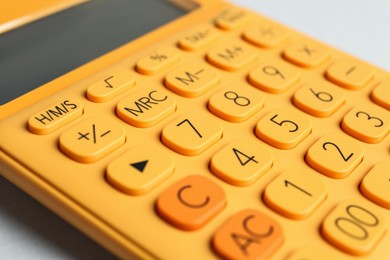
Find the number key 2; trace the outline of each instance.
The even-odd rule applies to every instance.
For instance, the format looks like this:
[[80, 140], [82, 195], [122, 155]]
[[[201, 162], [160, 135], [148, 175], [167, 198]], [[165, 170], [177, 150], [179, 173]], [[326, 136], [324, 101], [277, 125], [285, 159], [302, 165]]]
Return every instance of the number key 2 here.
[[363, 158], [364, 151], [360, 144], [348, 136], [340, 133], [332, 133], [324, 136], [311, 146], [308, 151], [306, 157], [306, 161], [312, 168], [329, 177], [334, 178], [345, 178], [359, 165]]

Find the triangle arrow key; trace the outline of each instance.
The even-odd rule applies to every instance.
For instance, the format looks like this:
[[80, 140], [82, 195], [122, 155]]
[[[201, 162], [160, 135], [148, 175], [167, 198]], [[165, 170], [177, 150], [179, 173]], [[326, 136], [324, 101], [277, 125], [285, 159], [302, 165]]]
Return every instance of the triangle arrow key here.
[[134, 163], [128, 164], [131, 166], [136, 169], [140, 172], [143, 173], [144, 170], [149, 160], [146, 160], [142, 161]]

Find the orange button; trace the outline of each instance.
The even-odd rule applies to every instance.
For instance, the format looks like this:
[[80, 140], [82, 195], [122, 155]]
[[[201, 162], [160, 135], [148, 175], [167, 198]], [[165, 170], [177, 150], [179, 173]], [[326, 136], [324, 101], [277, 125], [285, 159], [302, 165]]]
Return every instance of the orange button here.
[[220, 91], [212, 96], [208, 104], [208, 109], [214, 114], [223, 119], [227, 121], [234, 122], [241, 122], [246, 120], [253, 115], [263, 107], [264, 99], [260, 93], [252, 88], [246, 88], [242, 87], [227, 88]]
[[256, 22], [255, 26], [251, 27], [244, 32], [243, 36], [245, 40], [253, 44], [261, 47], [268, 48], [273, 47], [280, 44], [286, 40], [288, 36], [288, 32], [286, 29], [279, 25], [267, 20], [261, 20], [260, 22]]
[[83, 106], [80, 100], [75, 99], [65, 99], [52, 105], [30, 117], [28, 124], [29, 131], [35, 134], [41, 135], [48, 134], [81, 116], [83, 113]]
[[255, 133], [257, 137], [271, 145], [279, 149], [291, 149], [298, 145], [299, 143], [311, 133], [312, 124], [309, 118], [304, 114], [298, 110], [291, 109], [287, 108], [279, 108], [269, 113], [260, 120], [257, 124], [255, 129]]
[[256, 57], [256, 50], [252, 47], [244, 42], [236, 40], [232, 40], [225, 44], [212, 49], [208, 52], [207, 56], [207, 60], [218, 68], [229, 71], [232, 71], [240, 69], [254, 61]]
[[88, 87], [87, 92], [87, 97], [90, 101], [99, 103], [107, 101], [129, 89], [134, 86], [135, 82], [135, 78], [129, 71], [124, 69], [113, 71], [104, 78], [96, 82]]
[[298, 73], [295, 69], [284, 63], [279, 61], [271, 61], [268, 63], [262, 64], [251, 71], [249, 75], [249, 80], [251, 84], [264, 91], [274, 94], [284, 92], [296, 82], [299, 80]]
[[273, 156], [268, 148], [249, 140], [238, 140], [226, 146], [212, 157], [210, 167], [214, 174], [223, 180], [233, 185], [240, 186], [246, 186], [251, 184], [259, 178], [264, 173], [271, 168], [273, 161]]
[[164, 180], [173, 173], [173, 160], [165, 151], [160, 148], [150, 145], [141, 145], [131, 149], [110, 163], [107, 168], [106, 175], [108, 181], [111, 185], [125, 193], [132, 195], [140, 195], [146, 193]]
[[213, 42], [217, 39], [220, 34], [216, 28], [210, 25], [204, 25], [199, 27], [198, 27], [187, 33], [180, 39], [179, 44], [180, 48], [185, 49], [183, 50], [193, 51], [197, 50]]
[[324, 201], [327, 195], [327, 187], [323, 181], [313, 173], [309, 172], [305, 169], [296, 167], [297, 168], [290, 168], [273, 180], [266, 188], [264, 194], [264, 198], [267, 204], [273, 209], [279, 213], [289, 218], [296, 219], [303, 219], [308, 217]]
[[127, 98], [123, 100], [118, 104], [116, 109], [116, 113], [121, 119], [130, 124], [134, 126], [143, 128], [150, 127], [154, 125], [173, 113], [176, 109], [176, 100], [169, 94], [165, 91], [153, 89], [144, 89], [132, 94]]
[[316, 42], [310, 41], [304, 41], [306, 42], [297, 43], [290, 46], [286, 48], [283, 54], [284, 58], [292, 63], [302, 67], [309, 68], [321, 65], [324, 62], [329, 59], [330, 55], [328, 48]]
[[366, 175], [363, 179], [361, 184], [360, 189], [364, 195], [372, 201], [390, 210], [390, 160], [386, 160], [388, 161], [383, 161], [373, 167]]
[[250, 13], [244, 11], [244, 10], [236, 8], [231, 8], [224, 10], [222, 13], [217, 16], [216, 21], [215, 21], [217, 26], [222, 29], [228, 30], [232, 30], [242, 26], [246, 24], [251, 18], [251, 17]]
[[360, 106], [356, 107], [349, 111], [343, 119], [341, 124], [342, 128], [345, 132], [358, 139], [364, 142], [369, 143], [378, 143], [384, 139], [386, 135], [390, 132], [390, 112], [380, 107], [373, 104], [366, 104], [368, 105]]
[[390, 110], [390, 79], [387, 79], [383, 81], [373, 90], [371, 97], [374, 102], [379, 105], [389, 110]]
[[329, 80], [338, 85], [348, 89], [356, 90], [361, 88], [365, 86], [373, 77], [373, 70], [369, 65], [364, 63], [357, 60], [349, 60], [345, 59], [334, 64], [327, 70], [326, 75]]
[[138, 62], [136, 66], [137, 71], [141, 73], [146, 75], [150, 75], [155, 74], [161, 71], [170, 67], [179, 61], [180, 55], [179, 51], [176, 48], [168, 46], [160, 49], [152, 53]]
[[95, 162], [125, 143], [125, 131], [117, 122], [107, 119], [99, 117], [91, 118], [76, 125], [64, 132], [59, 139], [59, 146], [62, 152], [77, 162], [87, 163]]
[[268, 259], [283, 243], [284, 239], [281, 227], [276, 221], [264, 214], [256, 210], [243, 210], [232, 217], [214, 234], [212, 242], [214, 250], [224, 259]]
[[166, 126], [163, 130], [161, 135], [161, 139], [164, 144], [173, 150], [183, 155], [192, 156], [197, 155], [201, 153], [221, 139], [222, 135], [222, 128], [216, 120], [205, 114], [205, 115], [199, 113], [189, 113], [178, 118]]
[[176, 69], [168, 73], [165, 79], [165, 84], [167, 88], [178, 94], [182, 96], [189, 97], [197, 97], [201, 95], [218, 84], [220, 80], [220, 77], [217, 71], [213, 68], [204, 63], [198, 62], [191, 62]]
[[160, 216], [169, 223], [178, 228], [184, 230], [196, 230], [203, 226], [224, 208], [226, 204], [226, 200], [225, 193], [222, 188], [209, 179], [205, 177], [197, 175], [193, 175], [184, 178], [179, 181], [163, 192], [158, 198], [156, 204], [157, 211]]
[[310, 147], [307, 153], [306, 158], [307, 163], [314, 169], [323, 174], [329, 177], [338, 179], [347, 177], [361, 162], [363, 160], [364, 150], [358, 142], [347, 135], [338, 132], [336, 133], [330, 133], [322, 137]]
[[334, 113], [344, 104], [345, 100], [345, 96], [342, 90], [334, 85], [322, 80], [317, 81], [313, 81], [308, 84], [300, 89], [294, 94], [293, 101], [294, 105], [305, 112], [311, 115], [318, 117], [328, 117]]
[[325, 219], [322, 225], [322, 233], [326, 240], [336, 247], [349, 254], [359, 256], [366, 255], [372, 251], [380, 241], [387, 229], [388, 222], [386, 218], [381, 215], [376, 208], [372, 205], [362, 201], [353, 200], [349, 200], [338, 205]]

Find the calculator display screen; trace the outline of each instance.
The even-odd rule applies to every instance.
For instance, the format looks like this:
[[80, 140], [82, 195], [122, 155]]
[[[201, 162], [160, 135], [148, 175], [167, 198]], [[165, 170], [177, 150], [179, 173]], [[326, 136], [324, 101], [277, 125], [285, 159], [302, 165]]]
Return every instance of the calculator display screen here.
[[0, 105], [4, 104], [100, 56], [162, 25], [189, 12], [165, 0], [92, 0], [39, 20], [0, 35]]

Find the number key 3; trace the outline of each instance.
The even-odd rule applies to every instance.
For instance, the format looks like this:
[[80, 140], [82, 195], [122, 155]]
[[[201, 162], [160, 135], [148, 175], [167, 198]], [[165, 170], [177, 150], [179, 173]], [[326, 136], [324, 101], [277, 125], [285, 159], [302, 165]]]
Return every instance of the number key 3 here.
[[390, 129], [390, 114], [387, 110], [375, 105], [366, 105], [364, 106], [360, 106], [353, 109], [344, 117], [341, 125], [344, 131], [356, 138], [364, 142], [369, 143], [379, 143], [389, 133]]

